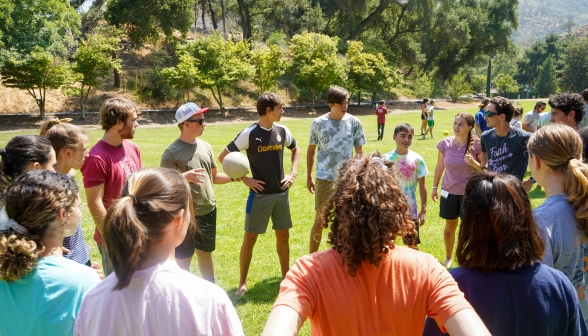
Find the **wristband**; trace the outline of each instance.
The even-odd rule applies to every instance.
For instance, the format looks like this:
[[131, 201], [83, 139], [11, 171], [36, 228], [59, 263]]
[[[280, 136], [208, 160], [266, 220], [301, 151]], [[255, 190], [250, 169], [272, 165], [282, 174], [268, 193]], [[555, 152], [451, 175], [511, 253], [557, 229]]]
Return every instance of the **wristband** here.
[[432, 189], [438, 189], [438, 187], [432, 187]]

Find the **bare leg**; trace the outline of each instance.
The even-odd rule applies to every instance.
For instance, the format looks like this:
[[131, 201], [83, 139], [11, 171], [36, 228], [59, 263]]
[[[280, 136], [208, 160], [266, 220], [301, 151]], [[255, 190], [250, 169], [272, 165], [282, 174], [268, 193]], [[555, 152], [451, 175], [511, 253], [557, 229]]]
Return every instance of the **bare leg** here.
[[192, 258], [193, 257], [189, 257], [187, 258], [181, 258], [183, 259], [176, 258], [176, 261], [179, 267], [189, 272], [190, 270], [190, 266]]
[[433, 125], [431, 128], [430, 126], [427, 130], [427, 132], [429, 132], [432, 139], [433, 137]]
[[285, 278], [286, 274], [289, 269], [289, 258], [290, 254], [289, 243], [289, 230], [275, 230], [276, 240], [276, 248], [279, 259], [280, 264], [282, 273], [282, 278]]
[[444, 239], [446, 254], [446, 259], [443, 266], [450, 267], [452, 258], [455, 241], [455, 235], [458, 224], [458, 218], [453, 220], [446, 220], [446, 225], [444, 231]]
[[322, 235], [323, 227], [319, 212], [316, 212], [315, 219], [311, 232], [310, 237], [310, 244], [309, 253], [313, 253], [318, 251], [322, 239]]
[[212, 252], [207, 252], [200, 250], [196, 249], [196, 253], [198, 258], [198, 262], [199, 268], [202, 278], [215, 284], [214, 268], [212, 256]]
[[254, 246], [256, 242], [258, 235], [256, 234], [245, 232], [245, 233], [240, 253], [240, 278], [239, 285], [235, 294], [239, 296], [244, 296], [245, 292], [247, 288], [247, 278], [248, 272], [252, 258], [252, 254]]

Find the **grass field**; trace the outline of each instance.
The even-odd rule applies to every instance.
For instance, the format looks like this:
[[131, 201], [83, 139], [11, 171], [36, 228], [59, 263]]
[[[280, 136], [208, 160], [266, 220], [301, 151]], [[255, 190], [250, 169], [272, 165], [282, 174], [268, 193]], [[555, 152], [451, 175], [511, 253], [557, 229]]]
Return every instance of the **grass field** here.
[[[249, 275], [249, 288], [245, 297], [241, 298], [233, 295], [239, 280], [239, 251], [243, 234], [244, 211], [248, 190], [242, 183], [215, 186], [218, 214], [217, 248], [214, 255], [217, 284], [227, 291], [236, 307], [246, 335], [260, 335], [278, 292], [281, 278], [274, 237], [270, 230], [258, 239]], [[306, 153], [309, 129], [312, 118], [283, 120], [283, 123], [292, 131], [302, 153], [297, 180], [290, 192], [291, 210], [294, 226], [290, 234], [291, 264], [298, 258], [308, 253], [309, 234], [314, 218], [314, 198], [306, 189]], [[144, 167], [158, 166], [162, 152], [180, 135], [178, 128], [172, 125], [163, 127], [137, 128], [134, 140], [140, 148]], [[475, 113], [477, 109], [447, 110], [437, 109], [435, 115], [435, 139], [420, 140], [416, 136], [411, 149], [423, 156], [430, 173], [426, 180], [427, 188], [430, 193], [437, 156], [436, 144], [443, 138], [443, 131], [448, 130], [452, 136], [452, 127], [454, 115], [459, 112]], [[392, 138], [393, 129], [396, 124], [406, 122], [411, 124], [419, 135], [420, 120], [418, 112], [388, 115], [384, 141], [376, 141], [377, 133], [375, 116], [360, 116], [368, 142], [364, 147], [364, 153], [370, 153], [374, 150], [386, 153], [394, 149]], [[439, 260], [444, 261], [443, 229], [444, 221], [438, 217], [439, 211], [438, 204], [432, 202], [429, 196], [426, 223], [421, 229], [421, 251], [432, 254]], [[216, 157], [222, 150], [248, 123], [208, 124], [201, 138], [213, 145]], [[100, 260], [99, 254], [92, 238], [94, 227], [89, 211], [84, 206], [83, 219], [85, 237], [92, 250], [92, 260]], [[543, 191], [534, 189], [530, 194], [533, 207], [541, 204], [545, 197]], [[23, 132], [2, 132], [0, 136], [0, 146], [4, 146], [10, 138]], [[102, 137], [102, 130], [89, 131], [90, 145], [95, 143]], [[533, 109], [534, 101], [524, 101], [519, 104], [527, 111]], [[300, 334], [306, 336], [310, 332], [306, 322]], [[285, 157], [287, 173], [289, 170], [290, 154], [286, 153]], [[197, 274], [197, 264], [195, 259], [192, 264], [192, 271]], [[85, 194], [82, 187], [82, 202], [85, 206]], [[80, 173], [78, 175], [78, 185], [82, 186]], [[321, 248], [325, 249], [326, 233]]]

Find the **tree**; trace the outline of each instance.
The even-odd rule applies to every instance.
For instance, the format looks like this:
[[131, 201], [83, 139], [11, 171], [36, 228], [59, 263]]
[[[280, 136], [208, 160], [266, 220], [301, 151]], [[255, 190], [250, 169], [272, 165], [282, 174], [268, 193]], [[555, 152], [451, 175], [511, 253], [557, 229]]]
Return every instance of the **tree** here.
[[358, 105], [360, 104], [361, 94], [362, 90], [369, 90], [371, 93], [372, 104], [375, 104], [376, 95], [378, 91], [394, 84], [395, 77], [390, 69], [386, 60], [381, 53], [376, 54], [368, 53], [363, 51], [363, 43], [358, 41], [350, 41], [347, 52], [347, 56], [349, 60], [349, 74], [348, 72], [349, 84], [353, 91], [358, 93]]
[[346, 67], [345, 60], [337, 56], [337, 45], [338, 39], [329, 37], [325, 35], [313, 33], [305, 33], [294, 36], [291, 41], [290, 48], [292, 55], [292, 62], [291, 71], [295, 77], [295, 82], [297, 86], [308, 90], [310, 94], [311, 104], [314, 111], [315, 100], [318, 93], [326, 91], [332, 84], [343, 84], [345, 80]]
[[11, 87], [27, 91], [35, 100], [39, 108], [41, 120], [45, 118], [45, 109], [46, 93], [47, 89], [57, 89], [65, 84], [72, 83], [71, 71], [67, 62], [61, 60], [42, 48], [37, 46], [27, 55], [19, 59], [12, 56], [7, 59], [4, 66], [0, 71], [2, 82], [6, 87]]
[[162, 73], [167, 82], [174, 88], [178, 90], [182, 93], [182, 99], [184, 103], [190, 99], [189, 92], [198, 85], [198, 79], [197, 81], [198, 71], [196, 65], [197, 61], [193, 56], [187, 53], [181, 53], [179, 60], [179, 64], [175, 67], [166, 68], [162, 70]]
[[222, 99], [224, 90], [240, 80], [246, 79], [252, 74], [253, 70], [252, 66], [247, 62], [249, 53], [247, 44], [243, 42], [235, 42], [223, 38], [219, 31], [213, 34], [179, 47], [177, 51], [180, 56], [188, 55], [193, 57], [181, 57], [177, 68], [184, 67], [182, 74], [186, 74], [190, 67], [190, 62], [196, 69], [195, 78], [198, 86], [206, 89], [210, 89], [214, 98], [219, 105], [223, 118], [225, 115], [225, 110]]
[[573, 20], [569, 20], [567, 21], [561, 25], [560, 29], [568, 34], [571, 34], [572, 28], [577, 25], [576, 24]]
[[448, 81], [447, 90], [447, 94], [451, 97], [452, 101], [457, 101], [461, 100], [461, 96], [468, 93], [471, 93], [471, 87], [469, 83], [468, 83], [463, 75], [458, 73], [452, 77], [452, 79]]
[[172, 40], [174, 29], [183, 34], [187, 32], [194, 21], [192, 14], [194, 0], [112, 0], [107, 3], [107, 8], [104, 16], [109, 23], [126, 31], [130, 39], [138, 45], [142, 45], [149, 42], [154, 42], [158, 41], [160, 32], [164, 34], [168, 40]]
[[74, 63], [72, 70], [78, 75], [75, 81], [81, 83], [81, 88], [69, 86], [69, 92], [79, 94], [82, 120], [85, 120], [85, 104], [92, 88], [94, 88], [100, 83], [99, 78], [105, 78], [112, 69], [120, 70], [122, 65], [121, 60], [111, 57], [119, 48], [120, 39], [113, 37], [106, 37], [99, 35], [90, 35], [87, 40], [83, 41], [76, 52], [73, 56]]
[[545, 61], [541, 67], [539, 71], [539, 75], [536, 86], [535, 88], [539, 97], [549, 97], [550, 94], [556, 93], [558, 88], [557, 84], [557, 80], [556, 69], [554, 62], [553, 57], [549, 56]]
[[276, 45], [272, 45], [267, 48], [258, 48], [253, 50], [251, 54], [251, 62], [255, 69], [255, 73], [252, 79], [255, 85], [257, 85], [261, 92], [277, 87], [277, 79], [283, 75], [288, 65], [285, 57], [285, 51]]
[[423, 71], [420, 71], [415, 77], [412, 82], [413, 94], [417, 97], [421, 98], [430, 96], [433, 90], [433, 84], [430, 77]]
[[560, 83], [562, 89], [571, 92], [580, 92], [588, 87], [588, 53], [586, 52], [588, 49], [588, 38], [579, 38], [570, 43], [565, 49], [563, 60], [564, 65], [562, 72]]
[[519, 89], [518, 83], [514, 80], [512, 76], [507, 74], [501, 74], [501, 75], [497, 77], [495, 85], [497, 86], [497, 89], [500, 95], [508, 97], [510, 95], [518, 93]]
[[477, 93], [484, 92], [484, 91], [486, 87], [486, 75], [474, 75], [470, 77], [470, 82], [472, 90]]

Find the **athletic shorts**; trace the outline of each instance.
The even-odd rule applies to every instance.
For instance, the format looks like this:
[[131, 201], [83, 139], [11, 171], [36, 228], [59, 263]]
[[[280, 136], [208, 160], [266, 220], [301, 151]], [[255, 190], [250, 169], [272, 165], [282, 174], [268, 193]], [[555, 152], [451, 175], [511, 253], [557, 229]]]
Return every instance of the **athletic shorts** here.
[[426, 117], [422, 112], [421, 114], [421, 120], [425, 120], [426, 118]]
[[403, 237], [403, 243], [408, 246], [412, 246], [420, 244], [419, 226], [418, 221], [417, 219], [413, 220], [416, 232], [416, 234], [409, 234]]
[[447, 198], [440, 196], [440, 217], [447, 220], [453, 220], [459, 218], [457, 217], [462, 217], [462, 213], [461, 206], [462, 205], [463, 195], [457, 195], [449, 194]]
[[431, 127], [435, 126], [434, 120], [427, 120], [427, 123], [429, 127]]
[[326, 180], [319, 179], [317, 178], [315, 182], [315, 211], [322, 211], [323, 208], [328, 205], [328, 201], [330, 197], [333, 193], [335, 182]]
[[292, 221], [290, 212], [288, 191], [275, 194], [260, 194], [250, 191], [246, 207], [245, 232], [258, 234], [262, 234], [266, 232], [270, 217], [271, 218], [274, 230], [286, 230], [292, 228]]
[[187, 235], [183, 242], [175, 249], [175, 257], [179, 259], [183, 259], [192, 257], [196, 249], [206, 252], [211, 252], [215, 251], [216, 235], [217, 210], [215, 206], [214, 210], [204, 215], [195, 215], [196, 224], [196, 228], [191, 235]]

